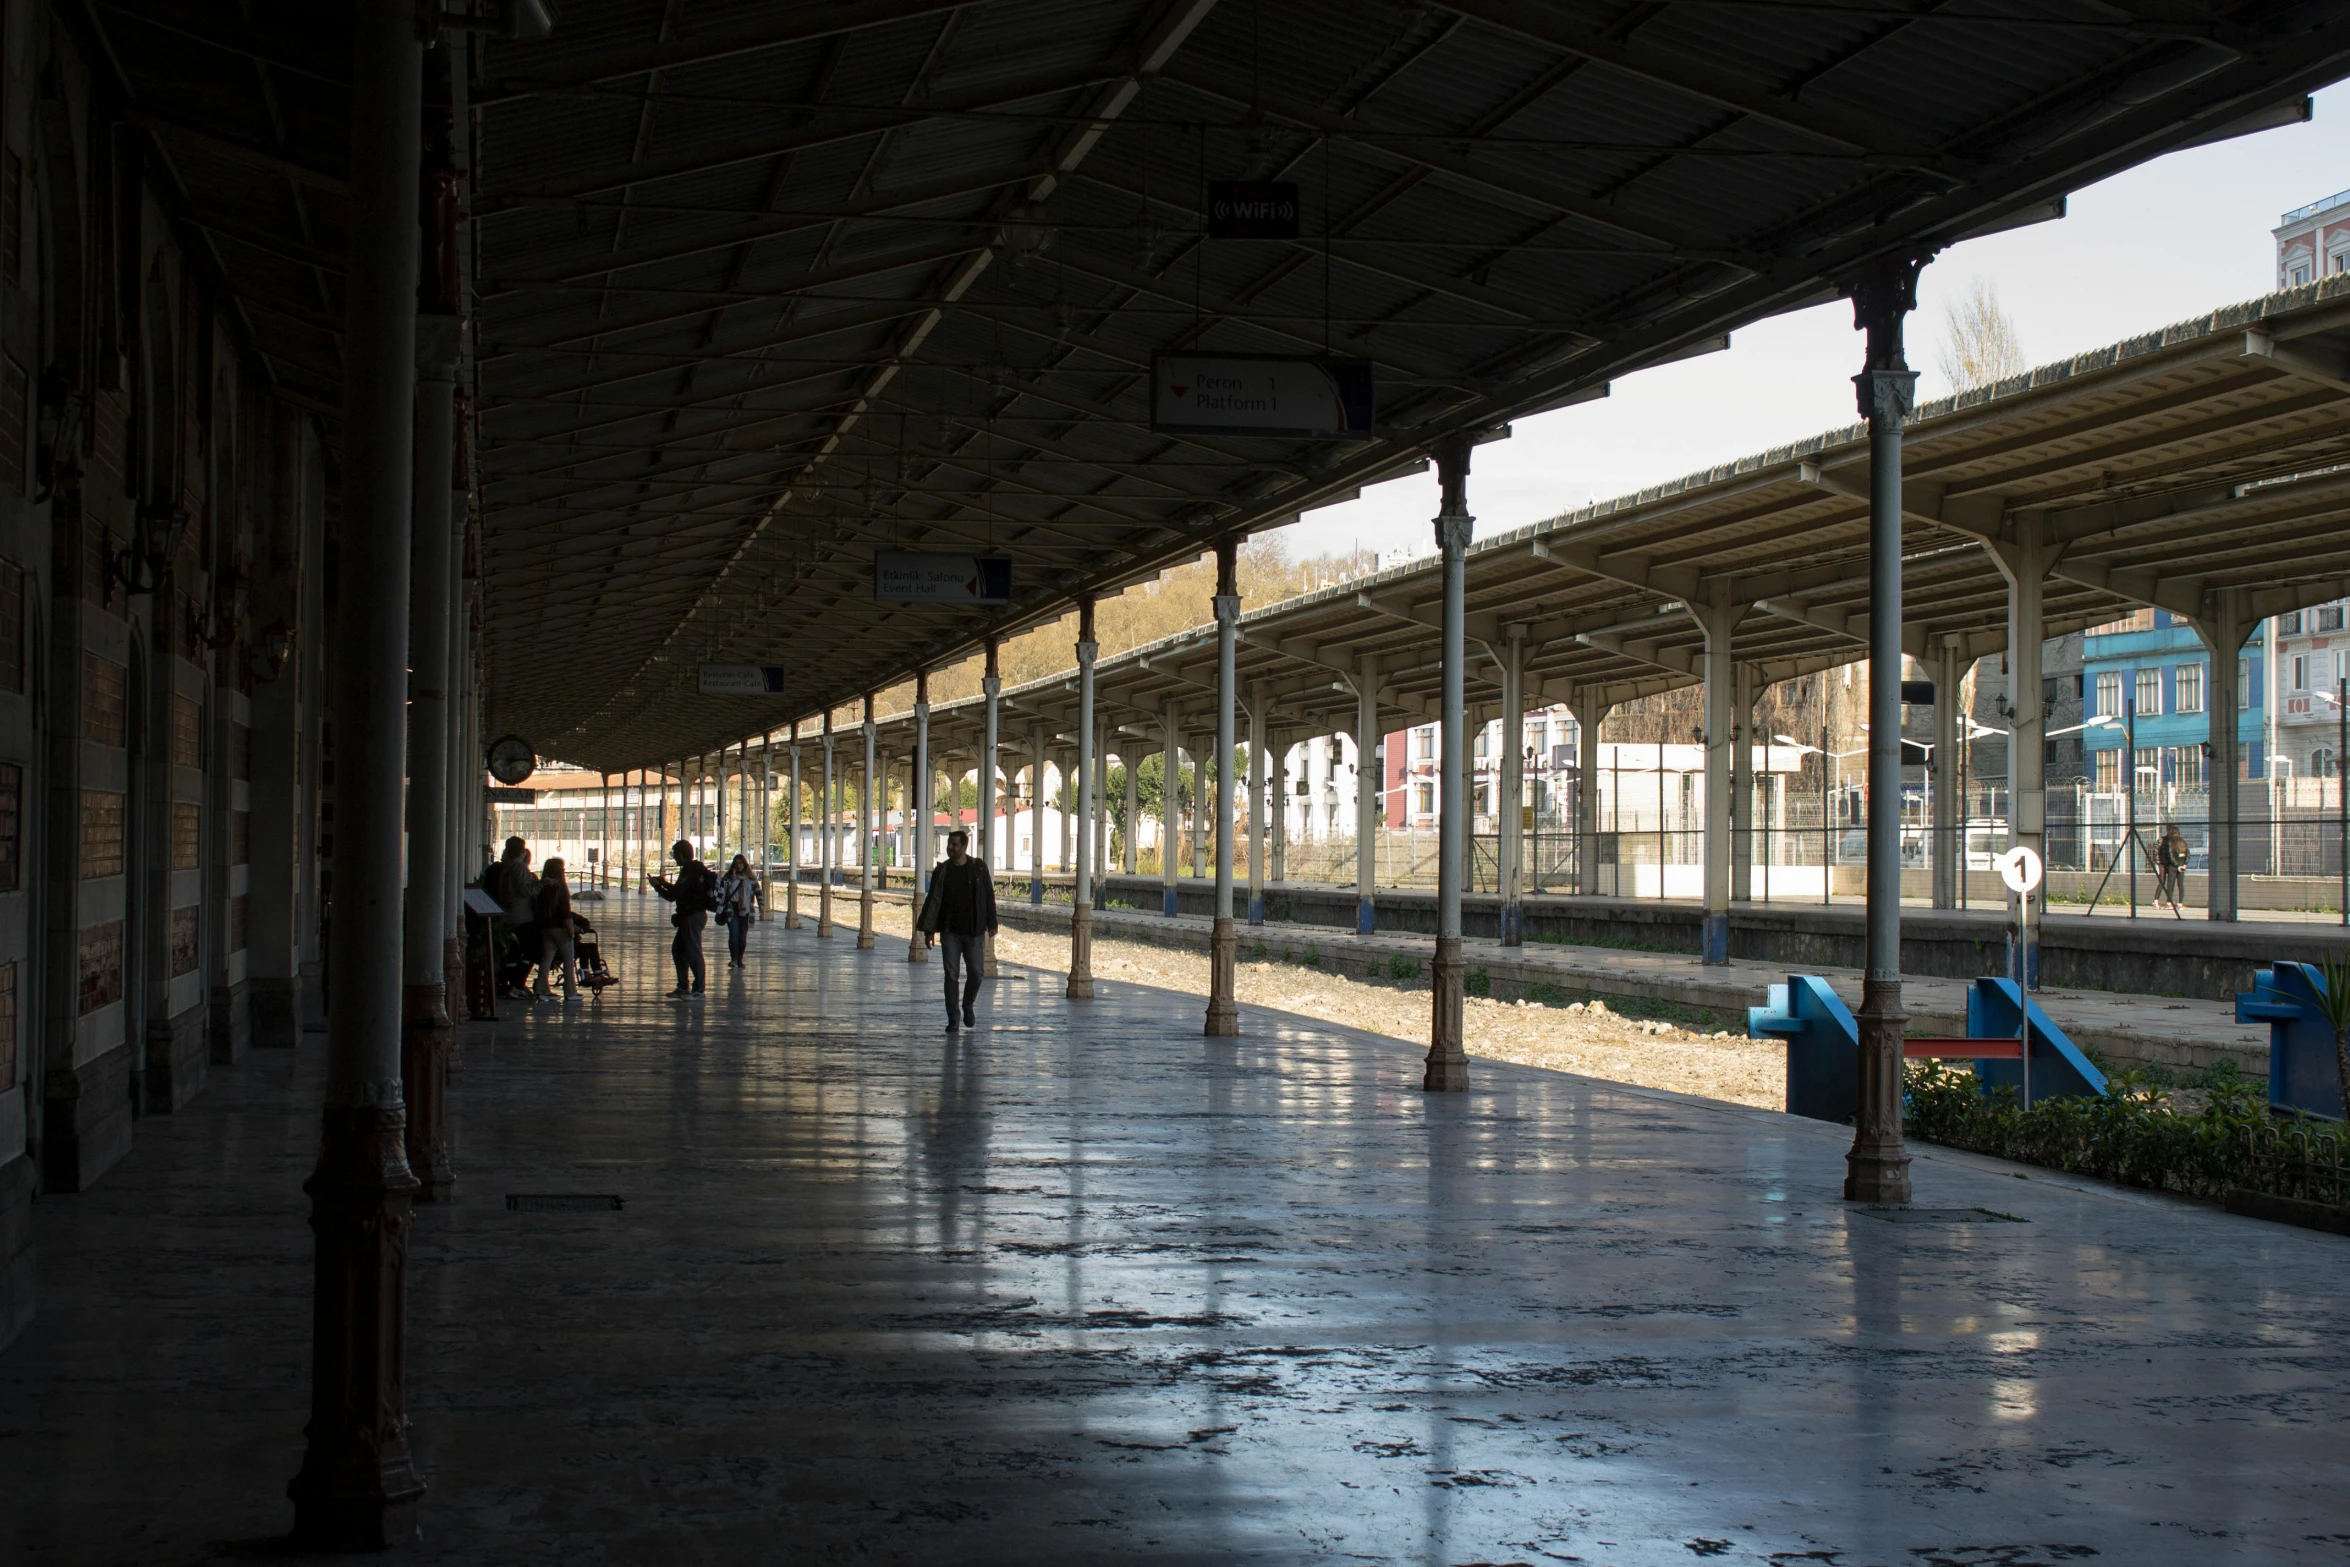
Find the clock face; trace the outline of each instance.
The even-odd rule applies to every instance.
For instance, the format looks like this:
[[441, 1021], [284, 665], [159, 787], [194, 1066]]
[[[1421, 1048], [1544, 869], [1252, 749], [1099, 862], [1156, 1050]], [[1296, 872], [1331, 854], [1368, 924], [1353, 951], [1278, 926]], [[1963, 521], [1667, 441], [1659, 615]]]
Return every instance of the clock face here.
[[535, 772], [536, 758], [532, 745], [518, 736], [509, 735], [493, 742], [488, 751], [488, 770], [500, 783], [511, 786], [519, 784]]

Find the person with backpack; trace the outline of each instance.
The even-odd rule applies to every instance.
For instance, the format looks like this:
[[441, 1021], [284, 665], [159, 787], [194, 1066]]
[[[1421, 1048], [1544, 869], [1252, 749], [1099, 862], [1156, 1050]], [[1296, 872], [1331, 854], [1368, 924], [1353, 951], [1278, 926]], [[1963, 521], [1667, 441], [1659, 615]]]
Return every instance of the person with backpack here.
[[743, 968], [748, 931], [757, 916], [756, 884], [746, 856], [738, 853], [733, 858], [728, 871], [718, 882], [716, 919], [727, 931], [730, 968]]
[[672, 942], [672, 955], [677, 974], [677, 986], [669, 995], [674, 998], [699, 999], [703, 996], [706, 974], [701, 934], [716, 903], [715, 876], [695, 856], [691, 843], [682, 839], [673, 844], [672, 857], [680, 868], [675, 880], [648, 873], [647, 880], [660, 897], [677, 905], [671, 919], [677, 933]]

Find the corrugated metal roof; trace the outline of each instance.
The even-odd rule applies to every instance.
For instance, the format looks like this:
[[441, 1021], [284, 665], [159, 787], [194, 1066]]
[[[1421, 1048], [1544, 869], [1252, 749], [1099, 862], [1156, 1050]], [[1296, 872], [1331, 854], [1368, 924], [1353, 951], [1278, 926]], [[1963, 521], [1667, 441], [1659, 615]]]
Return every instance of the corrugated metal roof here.
[[[2051, 636], [2108, 620], [2155, 596], [2181, 609], [2208, 589], [2235, 589], [2255, 616], [2350, 595], [2350, 450], [2350, 378], [2311, 378], [2264, 356], [2248, 328], [2324, 362], [2350, 363], [2350, 280], [2336, 280], [2230, 308], [1920, 408], [1905, 448], [1905, 638], [1920, 653], [1947, 638], [1967, 658], [2001, 648], [2006, 634], [2007, 588], [1962, 502], [1996, 496], [1995, 520], [2035, 513], [2066, 547], [2043, 596]], [[1866, 428], [1852, 425], [1479, 541], [1469, 555], [1472, 708], [1493, 700], [1488, 646], [1508, 624], [1525, 628], [1531, 699], [1595, 708], [1694, 682], [1703, 636], [1678, 606], [1693, 594], [1742, 605], [1763, 600], [1734, 633], [1735, 658], [1776, 680], [1852, 661], [1865, 653], [1867, 511], [1852, 482], [1866, 471]], [[1273, 730], [1293, 738], [1353, 726], [1356, 672], [1375, 659], [1383, 723], [1399, 726], [1434, 716], [1440, 653], [1430, 617], [1440, 589], [1440, 563], [1432, 556], [1243, 614], [1240, 665], [1244, 686], [1267, 698]], [[1203, 627], [1101, 662], [1099, 702], [1106, 721], [1148, 750], [1160, 744], [1159, 720], [1172, 709], [1179, 733], [1204, 729], [1212, 713], [1213, 628]], [[1062, 673], [1007, 692], [1020, 732], [1037, 724], [1064, 735], [1075, 723], [1072, 678]], [[972, 699], [933, 708], [933, 747], [969, 751], [983, 706]], [[910, 715], [885, 721], [888, 748], [902, 748]]]
[[[1810, 296], [1875, 255], [1942, 241], [2328, 82], [2350, 65], [2350, 18], [2277, 8], [2161, 27], [2079, 0], [1965, 0], [1938, 8], [1701, 0], [1630, 6], [1479, 0], [1412, 6], [1305, 0], [1274, 7], [1195, 0], [568, 0], [547, 43], [483, 42], [477, 65], [476, 396], [490, 716], [552, 752], [607, 766], [711, 745], [763, 720], [694, 691], [697, 661], [787, 661], [812, 712], [1057, 611], [1073, 592], [1107, 590], [1411, 464], [1435, 435], [1541, 408]], [[114, 0], [92, 13], [203, 214], [221, 225], [231, 287], [274, 374], [313, 407], [336, 405], [344, 103], [334, 81], [350, 44], [334, 7], [276, 10], [262, 33], [232, 0]], [[1150, 431], [1141, 376], [1166, 347], [1317, 354], [1325, 346], [1379, 367], [1379, 436], [1347, 444], [1167, 436]], [[870, 561], [876, 548], [998, 549], [1016, 558], [1017, 603], [989, 613], [874, 605]], [[1202, 177], [1294, 178], [1308, 211], [1297, 243], [1201, 240]]]

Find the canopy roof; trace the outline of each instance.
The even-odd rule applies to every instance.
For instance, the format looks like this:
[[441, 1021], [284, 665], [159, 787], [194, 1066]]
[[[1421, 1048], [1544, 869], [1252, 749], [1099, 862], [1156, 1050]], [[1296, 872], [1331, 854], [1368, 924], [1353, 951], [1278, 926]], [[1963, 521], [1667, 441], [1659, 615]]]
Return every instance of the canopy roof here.
[[[2331, 5], [2087, 0], [1668, 0], [1642, 4], [1355, 0], [566, 0], [548, 42], [477, 36], [474, 419], [491, 725], [598, 768], [705, 749], [766, 725], [738, 699], [697, 695], [699, 662], [785, 663], [811, 714], [1194, 555], [1216, 538], [1273, 524], [1413, 466], [1433, 437], [1600, 395], [1612, 376], [1714, 345], [1739, 324], [1823, 298], [1867, 260], [2050, 214], [2067, 191], [2170, 148], [2304, 116], [2307, 92], [2350, 71], [2350, 17]], [[87, 13], [138, 115], [168, 154], [246, 330], [288, 394], [326, 411], [338, 406], [346, 58], [339, 8], [224, 0], [103, 0]], [[1377, 428], [1367, 439], [1304, 441], [1154, 434], [1144, 394], [1152, 353], [1172, 349], [1366, 357], [1377, 366]], [[1005, 608], [882, 606], [872, 598], [875, 550], [1002, 551], [1016, 563]], [[1223, 176], [1297, 181], [1300, 239], [1205, 240], [1203, 185]]]
[[[2264, 616], [2350, 594], [2350, 278], [2339, 278], [2216, 313], [1921, 409], [1905, 445], [1904, 644], [1920, 658], [1947, 644], [1968, 660], [2006, 646], [2008, 588], [1992, 551], [2030, 525], [2062, 547], [2043, 590], [2047, 635], [2079, 630], [2150, 604], [2203, 620], [2231, 593], [2243, 614]], [[1588, 718], [1608, 705], [1698, 681], [1704, 642], [1689, 602], [1739, 607], [1733, 656], [1773, 681], [1863, 658], [1867, 639], [1867, 431], [1858, 425], [1478, 543], [1468, 557], [1471, 705], [1490, 712], [1499, 695], [1499, 654], [1513, 636], [1524, 642], [1529, 706], [1566, 702]], [[1432, 558], [1243, 614], [1238, 661], [1243, 690], [1266, 698], [1270, 729], [1289, 738], [1352, 728], [1367, 659], [1385, 727], [1433, 720], [1439, 695], [1441, 563]], [[1101, 662], [1096, 678], [1101, 717], [1122, 736], [1110, 749], [1161, 744], [1167, 717], [1194, 750], [1213, 726], [1215, 643], [1211, 627]], [[1020, 767], [1037, 729], [1074, 744], [1075, 679], [1063, 674], [1006, 692], [1004, 769]], [[933, 750], [975, 756], [985, 705], [972, 699], [933, 709]], [[912, 714], [884, 720], [882, 745], [899, 760], [911, 745]]]

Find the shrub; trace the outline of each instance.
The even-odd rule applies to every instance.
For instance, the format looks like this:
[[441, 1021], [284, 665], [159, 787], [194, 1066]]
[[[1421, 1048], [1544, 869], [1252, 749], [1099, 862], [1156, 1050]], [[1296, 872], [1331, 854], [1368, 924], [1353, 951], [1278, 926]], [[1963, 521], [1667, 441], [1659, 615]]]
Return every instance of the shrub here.
[[[1417, 977], [1420, 971], [1417, 961], [1408, 957], [1397, 955], [1388, 959], [1386, 976], [1396, 981], [1408, 981]], [[1375, 965], [1371, 971], [1375, 977], [1378, 971]]]
[[2175, 1106], [2170, 1092], [2139, 1071], [2124, 1071], [2110, 1078], [2106, 1097], [2056, 1096], [2024, 1109], [2010, 1086], [1984, 1097], [1972, 1072], [1930, 1060], [1911, 1065], [1906, 1075], [1905, 1132], [1920, 1140], [2130, 1185], [2218, 1200], [2235, 1186], [2295, 1196], [2322, 1182], [2317, 1172], [2341, 1168], [2341, 1137], [2296, 1117], [2299, 1126], [2281, 1141], [2260, 1080], [2234, 1072], [2232, 1062], [2203, 1074], [2206, 1107], [2184, 1112]]
[[1467, 994], [1477, 996], [1489, 996], [1491, 992], [1491, 982], [1488, 972], [1480, 968], [1471, 968], [1464, 979], [1464, 989]]

